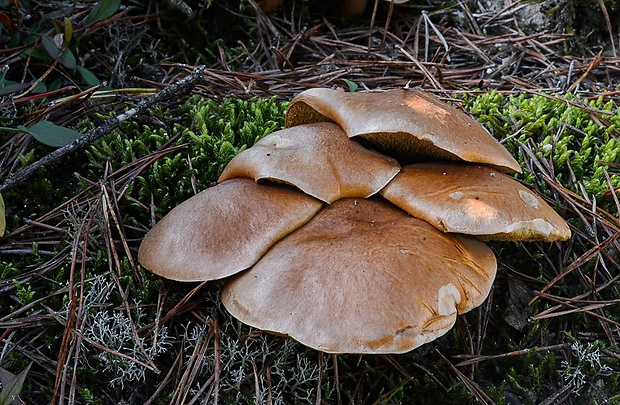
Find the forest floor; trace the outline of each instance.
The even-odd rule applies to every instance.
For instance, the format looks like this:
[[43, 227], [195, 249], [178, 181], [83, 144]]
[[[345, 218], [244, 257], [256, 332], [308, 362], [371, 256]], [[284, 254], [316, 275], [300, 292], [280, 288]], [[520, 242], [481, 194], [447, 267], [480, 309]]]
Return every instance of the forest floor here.
[[[412, 1], [401, 4], [372, 0], [362, 16], [345, 19], [319, 2], [291, 0], [267, 15], [253, 0], [237, 2], [120, 0], [39, 2], [0, 1], [0, 191], [4, 200], [6, 230], [0, 244], [0, 405], [26, 403], [132, 404], [253, 403], [395, 404], [399, 403], [620, 404], [620, 204], [616, 193], [620, 184], [620, 108], [619, 6], [609, 1], [504, 1]], [[137, 261], [137, 249], [146, 232], [173, 207], [214, 183], [229, 159], [262, 137], [283, 127], [286, 105], [298, 93], [309, 88], [326, 87], [350, 91], [384, 90], [419, 86], [477, 118], [517, 158], [524, 171], [515, 177], [540, 194], [569, 222], [573, 236], [566, 242], [491, 242], [498, 259], [498, 276], [488, 299], [479, 308], [460, 316], [454, 329], [435, 341], [403, 355], [329, 355], [311, 350], [292, 340], [257, 331], [234, 320], [219, 303], [219, 283], [180, 283], [162, 279], [143, 269]]]

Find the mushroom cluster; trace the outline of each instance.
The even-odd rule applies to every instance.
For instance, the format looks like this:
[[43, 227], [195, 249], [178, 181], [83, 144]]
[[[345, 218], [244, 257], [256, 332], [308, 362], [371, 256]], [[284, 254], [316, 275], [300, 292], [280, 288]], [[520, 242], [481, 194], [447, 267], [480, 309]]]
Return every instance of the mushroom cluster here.
[[235, 157], [225, 168], [217, 184], [177, 206], [146, 235], [139, 249], [139, 262], [150, 271], [172, 280], [197, 281], [224, 279], [222, 301], [229, 312], [244, 323], [269, 332], [289, 336], [312, 348], [329, 353], [405, 353], [448, 332], [459, 314], [475, 308], [487, 298], [498, 266], [493, 252], [482, 240], [563, 241], [571, 236], [567, 223], [538, 196], [505, 173], [520, 172], [520, 167], [508, 151], [474, 119], [418, 89], [402, 89], [378, 93], [348, 93], [327, 89], [310, 89], [296, 96], [286, 112], [286, 129], [272, 133]]

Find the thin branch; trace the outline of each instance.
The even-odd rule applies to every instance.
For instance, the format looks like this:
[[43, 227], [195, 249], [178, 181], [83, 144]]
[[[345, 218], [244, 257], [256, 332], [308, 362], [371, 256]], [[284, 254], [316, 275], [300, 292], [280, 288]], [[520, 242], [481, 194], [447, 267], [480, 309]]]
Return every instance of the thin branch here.
[[94, 141], [109, 133], [114, 129], [122, 122], [134, 116], [171, 97], [181, 95], [190, 90], [199, 82], [202, 77], [202, 73], [205, 67], [201, 65], [196, 67], [191, 74], [176, 82], [168, 86], [151, 96], [138, 102], [137, 105], [117, 117], [113, 117], [106, 120], [104, 124], [93, 129], [77, 139], [63, 147], [59, 148], [37, 161], [27, 166], [23, 169], [13, 176], [5, 180], [0, 186], [0, 192], [6, 191], [26, 180], [36, 172], [40, 168], [46, 167], [60, 159], [83, 148]]

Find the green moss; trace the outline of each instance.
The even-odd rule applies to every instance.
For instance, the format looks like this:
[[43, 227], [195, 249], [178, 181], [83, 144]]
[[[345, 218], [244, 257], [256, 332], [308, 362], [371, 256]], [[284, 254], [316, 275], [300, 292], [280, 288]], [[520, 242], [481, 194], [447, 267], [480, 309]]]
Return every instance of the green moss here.
[[112, 166], [112, 170], [118, 170], [138, 159], [166, 147], [182, 147], [159, 158], [144, 172], [137, 176], [135, 183], [129, 191], [138, 201], [150, 201], [152, 196], [158, 213], [165, 213], [194, 194], [192, 181], [199, 191], [214, 183], [227, 163], [239, 152], [251, 146], [260, 138], [283, 127], [285, 103], [279, 103], [274, 99], [257, 99], [249, 101], [230, 98], [222, 101], [208, 100], [198, 97], [192, 97], [177, 111], [156, 111], [157, 121], [164, 123], [182, 118], [185, 124], [173, 123], [157, 127], [141, 125], [134, 121], [124, 124], [120, 130], [115, 131], [94, 145], [86, 152], [89, 177], [95, 179], [101, 178], [108, 163]]
[[541, 356], [534, 351], [531, 351], [511, 367], [502, 384], [504, 387], [508, 387], [523, 399], [525, 403], [533, 404], [540, 401], [539, 393], [545, 388], [553, 386], [558, 377], [555, 355], [550, 351]]
[[15, 285], [16, 289], [17, 296], [20, 304], [24, 306], [28, 304], [33, 301], [35, 296], [35, 292], [31, 285], [23, 285], [16, 280], [13, 280], [13, 284]]
[[[576, 185], [580, 182], [588, 194], [598, 197], [610, 188], [604, 174], [610, 164], [618, 163], [620, 146], [615, 133], [620, 115], [619, 110], [613, 110], [613, 103], [604, 103], [603, 99], [584, 100], [571, 95], [550, 97], [522, 94], [511, 96], [505, 96], [496, 92], [492, 92], [474, 97], [466, 97], [465, 102], [466, 107], [497, 139], [507, 139], [505, 145], [513, 155], [517, 157], [524, 171], [521, 178], [533, 184], [535, 178], [533, 174], [527, 170], [531, 157], [523, 153], [519, 153], [519, 148], [524, 146], [532, 152], [536, 158], [553, 162], [552, 174], [572, 191], [580, 193]], [[615, 187], [620, 185], [620, 176], [610, 173], [611, 184]], [[607, 120], [611, 125], [601, 125]]]

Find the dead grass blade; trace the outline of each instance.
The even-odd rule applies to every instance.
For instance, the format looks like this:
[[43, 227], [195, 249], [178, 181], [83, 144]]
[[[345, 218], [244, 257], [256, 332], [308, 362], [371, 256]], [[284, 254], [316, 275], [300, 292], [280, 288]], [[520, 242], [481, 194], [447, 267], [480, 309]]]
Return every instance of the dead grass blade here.
[[476, 398], [480, 402], [485, 405], [494, 405], [495, 403], [474, 381], [469, 378], [454, 366], [439, 350], [435, 349], [435, 351], [442, 359], [448, 366], [457, 377], [467, 388], [474, 398]]
[[454, 358], [462, 358], [466, 359], [454, 365], [455, 367], [459, 367], [476, 364], [480, 362], [505, 358], [509, 357], [520, 356], [526, 355], [533, 352], [538, 353], [543, 353], [549, 351], [555, 351], [568, 348], [571, 344], [560, 344], [556, 345], [541, 347], [537, 347], [513, 351], [511, 352], [494, 355], [476, 355], [472, 356], [468, 355], [455, 355]]

